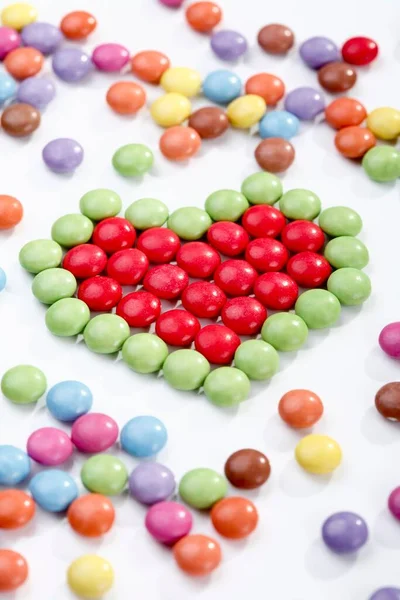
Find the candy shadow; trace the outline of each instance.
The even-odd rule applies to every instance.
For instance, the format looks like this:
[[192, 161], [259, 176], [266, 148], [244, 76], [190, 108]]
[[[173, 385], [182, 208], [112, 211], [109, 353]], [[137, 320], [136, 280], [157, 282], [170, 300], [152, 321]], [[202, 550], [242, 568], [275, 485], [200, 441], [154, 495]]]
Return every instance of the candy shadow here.
[[315, 539], [306, 552], [305, 557], [305, 568], [307, 572], [311, 574], [315, 579], [330, 580], [336, 579], [344, 575], [353, 567], [357, 560], [357, 555], [353, 554], [349, 555], [339, 555], [332, 552], [327, 548], [321, 539]]
[[298, 354], [297, 350], [296, 352], [281, 352], [279, 355], [280, 363], [279, 370], [277, 374], [284, 371], [291, 366], [291, 365], [296, 359], [298, 355]]
[[389, 357], [376, 345], [368, 354], [365, 360], [365, 371], [370, 378], [376, 381], [384, 383], [395, 380], [400, 378], [393, 376], [393, 368], [399, 364], [398, 360]]
[[316, 475], [304, 471], [293, 459], [289, 461], [282, 471], [279, 480], [279, 486], [286, 495], [296, 498], [304, 498], [312, 496], [321, 492], [325, 489], [332, 479], [332, 474], [322, 475]]
[[313, 329], [309, 330], [309, 334], [307, 340], [302, 349], [303, 350], [309, 350], [316, 347], [320, 344], [329, 336], [330, 330], [328, 329]]
[[386, 548], [400, 550], [400, 522], [394, 518], [388, 509], [383, 509], [378, 515], [373, 526], [373, 533], [374, 537], [378, 543]]
[[400, 423], [386, 419], [379, 414], [375, 406], [371, 406], [364, 415], [361, 420], [360, 429], [363, 436], [372, 444], [384, 446], [398, 442], [400, 438]]
[[341, 327], [351, 322], [358, 317], [362, 309], [362, 305], [358, 306], [342, 306], [341, 315], [338, 321], [330, 327], [333, 329]]
[[263, 432], [263, 438], [265, 441], [267, 447], [272, 450], [282, 452], [288, 452], [293, 450], [297, 444], [304, 436], [311, 432], [311, 430], [305, 429], [297, 430], [289, 428], [281, 419], [277, 413], [268, 420]]

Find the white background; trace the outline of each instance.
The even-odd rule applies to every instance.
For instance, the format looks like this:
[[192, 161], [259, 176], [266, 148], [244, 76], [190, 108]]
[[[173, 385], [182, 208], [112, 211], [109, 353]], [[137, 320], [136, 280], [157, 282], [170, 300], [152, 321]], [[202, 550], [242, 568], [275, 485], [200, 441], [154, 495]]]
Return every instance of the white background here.
[[[84, 84], [72, 85], [56, 80], [57, 97], [43, 114], [41, 128], [29, 139], [15, 140], [0, 132], [0, 192], [18, 197], [26, 209], [23, 221], [14, 231], [0, 233], [0, 264], [8, 274], [8, 284], [0, 299], [1, 372], [16, 364], [31, 363], [45, 370], [49, 386], [66, 379], [82, 380], [93, 389], [95, 410], [111, 414], [121, 426], [136, 414], [155, 414], [166, 423], [170, 440], [158, 458], [180, 478], [189, 469], [204, 466], [221, 471], [229, 453], [247, 446], [265, 451], [272, 464], [271, 480], [258, 492], [245, 494], [256, 502], [260, 516], [259, 528], [246, 542], [221, 541], [225, 561], [208, 580], [190, 580], [177, 569], [170, 551], [152, 541], [143, 526], [145, 509], [126, 495], [113, 499], [118, 513], [115, 528], [101, 540], [92, 541], [77, 537], [63, 518], [39, 511], [31, 525], [15, 533], [1, 533], [0, 545], [23, 552], [30, 565], [30, 580], [14, 595], [3, 597], [30, 600], [64, 600], [72, 598], [64, 579], [69, 562], [83, 554], [95, 552], [112, 561], [117, 578], [108, 600], [159, 600], [269, 598], [281, 600], [366, 600], [374, 589], [388, 584], [400, 586], [400, 526], [386, 512], [387, 495], [400, 483], [399, 467], [400, 427], [381, 418], [374, 408], [374, 394], [385, 383], [398, 379], [399, 364], [384, 357], [376, 341], [383, 325], [399, 318], [398, 248], [399, 232], [399, 184], [375, 184], [367, 178], [361, 167], [337, 155], [333, 143], [334, 132], [325, 124], [305, 125], [294, 141], [297, 161], [283, 178], [284, 188], [307, 187], [321, 196], [323, 206], [348, 205], [360, 212], [365, 223], [361, 237], [370, 250], [371, 260], [367, 270], [373, 282], [373, 295], [363, 308], [344, 309], [340, 324], [329, 331], [313, 332], [305, 350], [282, 357], [281, 370], [270, 383], [253, 385], [251, 398], [236, 410], [222, 411], [208, 403], [204, 396], [174, 391], [159, 378], [137, 375], [116, 359], [90, 353], [83, 343], [51, 336], [44, 327], [44, 308], [30, 295], [31, 278], [18, 265], [18, 250], [28, 240], [49, 236], [52, 222], [64, 213], [77, 212], [80, 197], [92, 188], [109, 187], [122, 195], [125, 209], [133, 200], [151, 195], [162, 200], [172, 209], [187, 205], [202, 206], [208, 194], [219, 188], [239, 189], [243, 178], [258, 169], [252, 154], [258, 138], [233, 130], [216, 141], [205, 142], [198, 156], [186, 164], [171, 164], [160, 155], [157, 142], [161, 132], [144, 108], [135, 118], [123, 118], [111, 112], [104, 99], [109, 85], [122, 77], [95, 72]], [[207, 37], [194, 33], [185, 23], [183, 11], [167, 10], [155, 0], [121, 0], [72, 3], [36, 0], [40, 20], [58, 23], [63, 15], [73, 9], [87, 9], [96, 15], [99, 25], [85, 47], [90, 51], [100, 42], [122, 42], [131, 52], [154, 48], [166, 52], [173, 65], [197, 68], [203, 76], [217, 68], [233, 68], [243, 79], [262, 70], [279, 75], [290, 90], [300, 85], [316, 85], [316, 74], [301, 63], [296, 48], [286, 59], [267, 56], [256, 44], [256, 33], [265, 23], [282, 22], [294, 29], [298, 44], [312, 35], [328, 35], [340, 45], [354, 34], [374, 37], [380, 45], [379, 59], [368, 68], [359, 69], [359, 79], [351, 94], [364, 102], [368, 110], [381, 106], [399, 106], [399, 38], [400, 4], [395, 0], [374, 1], [338, 0], [328, 4], [313, 0], [275, 2], [222, 0], [225, 28], [237, 29], [248, 37], [250, 49], [244, 61], [232, 67], [213, 56]], [[277, 415], [277, 402], [287, 390], [304, 387], [317, 392], [323, 400], [326, 414], [313, 430], [333, 437], [343, 446], [343, 465], [330, 477], [312, 476], [300, 470], [293, 457], [294, 448], [302, 434], [287, 429]], [[358, 511], [368, 522], [371, 540], [357, 556], [342, 559], [329, 553], [320, 542], [320, 525], [330, 513], [341, 510]], [[15, 406], [1, 399], [0, 441], [24, 447], [29, 433], [44, 425], [62, 426], [49, 416], [41, 400], [36, 407]], [[84, 147], [86, 159], [74, 175], [62, 176], [49, 172], [41, 160], [41, 149], [51, 139], [68, 136], [77, 139]], [[122, 178], [111, 168], [111, 155], [120, 145], [133, 142], [147, 143], [155, 152], [153, 171], [140, 181]], [[194, 531], [215, 535], [207, 516], [195, 513]], [[78, 479], [82, 458], [75, 455], [71, 471]], [[149, 103], [162, 92], [159, 88], [147, 87]], [[135, 464], [132, 458], [123, 456], [130, 470]], [[199, 97], [196, 106], [208, 103]], [[44, 71], [52, 73], [48, 62]]]

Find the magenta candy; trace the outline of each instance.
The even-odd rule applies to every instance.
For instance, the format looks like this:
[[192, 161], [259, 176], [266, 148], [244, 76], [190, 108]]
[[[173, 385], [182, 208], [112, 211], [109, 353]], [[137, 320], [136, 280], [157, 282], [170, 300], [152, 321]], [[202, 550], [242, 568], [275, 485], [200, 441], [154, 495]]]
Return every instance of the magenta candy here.
[[193, 520], [190, 511], [183, 505], [177, 502], [171, 501], [159, 502], [152, 506], [147, 512], [145, 520], [145, 525], [150, 534], [159, 542], [171, 546], [189, 533], [192, 527]]
[[385, 353], [391, 357], [398, 359], [400, 358], [400, 322], [394, 322], [385, 326], [382, 330], [379, 336], [379, 344], [382, 349]]
[[99, 71], [112, 72], [120, 71], [129, 61], [129, 52], [127, 48], [119, 44], [111, 43], [98, 45], [94, 50], [92, 56], [92, 61]]
[[3, 60], [9, 52], [21, 46], [21, 38], [17, 31], [9, 27], [3, 26], [0, 29], [0, 60]]
[[388, 507], [393, 516], [398, 520], [400, 520], [400, 487], [398, 487], [393, 490], [389, 496], [388, 501]]
[[73, 450], [73, 446], [70, 437], [63, 431], [53, 427], [45, 427], [37, 430], [30, 435], [27, 442], [27, 452], [30, 457], [37, 462], [43, 465], [50, 466], [56, 466], [61, 464], [68, 460], [72, 454]]
[[110, 416], [100, 413], [88, 413], [77, 419], [72, 426], [71, 437], [73, 443], [81, 452], [94, 453], [103, 452], [112, 446], [117, 440], [119, 431], [117, 423]]
[[184, 0], [159, 0], [161, 4], [171, 8], [178, 8], [182, 5]]

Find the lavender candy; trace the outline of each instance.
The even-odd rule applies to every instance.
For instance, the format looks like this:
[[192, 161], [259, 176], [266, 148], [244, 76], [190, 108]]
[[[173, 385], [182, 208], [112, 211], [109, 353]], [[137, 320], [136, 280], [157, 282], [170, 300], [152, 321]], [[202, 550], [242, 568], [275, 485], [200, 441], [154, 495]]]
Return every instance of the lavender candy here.
[[165, 466], [155, 462], [143, 462], [136, 467], [132, 472], [129, 478], [129, 489], [132, 496], [140, 502], [147, 505], [151, 505], [167, 499], [171, 497], [175, 490], [176, 484], [173, 473]]
[[377, 590], [370, 596], [369, 600], [400, 600], [400, 588], [390, 587], [384, 587], [386, 588], [381, 588]]
[[59, 28], [49, 23], [35, 22], [24, 27], [21, 33], [21, 38], [24, 45], [36, 48], [36, 49], [46, 55], [54, 53], [60, 44], [63, 38], [63, 36]]
[[75, 140], [67, 138], [58, 138], [48, 143], [44, 148], [42, 152], [42, 156], [45, 163], [50, 169], [57, 173], [68, 173], [74, 171], [81, 163], [83, 159], [84, 153], [82, 146]]
[[325, 102], [321, 93], [316, 89], [309, 87], [300, 87], [293, 90], [286, 96], [284, 104], [285, 110], [292, 113], [300, 119], [303, 120], [312, 120], [320, 113], [324, 111], [325, 107]]
[[52, 59], [52, 67], [56, 75], [61, 79], [67, 82], [77, 82], [84, 78], [92, 70], [93, 66], [90, 56], [84, 52], [77, 48], [62, 48], [64, 49], [57, 50]]
[[318, 69], [331, 62], [341, 61], [341, 55], [339, 49], [333, 41], [328, 38], [317, 36], [319, 37], [312, 37], [301, 44], [299, 51], [302, 60], [310, 67], [314, 69]]
[[226, 61], [234, 61], [244, 54], [248, 48], [246, 38], [236, 31], [228, 30], [222, 30], [213, 34], [211, 38], [211, 48], [218, 57]]
[[17, 91], [16, 98], [18, 102], [30, 104], [36, 108], [42, 109], [54, 99], [55, 95], [55, 87], [52, 81], [46, 77], [29, 77], [21, 82]]
[[368, 538], [368, 528], [363, 518], [355, 513], [349, 512], [339, 512], [330, 516], [324, 523], [322, 527], [322, 535], [324, 543], [334, 552], [340, 554], [356, 552], [365, 544]]

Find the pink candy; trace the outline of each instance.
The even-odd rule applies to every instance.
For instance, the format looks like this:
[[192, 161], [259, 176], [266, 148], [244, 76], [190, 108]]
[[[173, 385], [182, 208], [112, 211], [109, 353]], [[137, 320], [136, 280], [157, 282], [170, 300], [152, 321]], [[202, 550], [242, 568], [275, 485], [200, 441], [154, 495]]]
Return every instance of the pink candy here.
[[52, 427], [45, 427], [37, 430], [30, 435], [27, 442], [27, 453], [31, 458], [41, 464], [48, 466], [54, 466], [62, 464], [72, 455], [73, 447], [71, 440], [66, 433], [59, 429]]
[[174, 544], [189, 533], [192, 527], [192, 516], [189, 510], [182, 504], [172, 501], [165, 501], [154, 504], [148, 511], [145, 520], [145, 525], [150, 534], [158, 541], [170, 546]]
[[166, 6], [174, 8], [178, 8], [182, 5], [184, 0], [160, 0], [161, 4], [165, 5]]
[[101, 44], [95, 48], [92, 54], [92, 61], [99, 70], [107, 72], [114, 72], [119, 71], [129, 62], [129, 50], [120, 44], [111, 43], [106, 44]]
[[395, 358], [400, 359], [400, 322], [393, 322], [384, 327], [381, 332], [379, 338], [379, 342], [380, 346], [385, 353], [391, 357]]
[[391, 493], [388, 499], [388, 507], [393, 516], [397, 519], [400, 520], [400, 487], [396, 487]]
[[110, 417], [104, 414], [98, 413], [89, 413], [78, 418], [72, 426], [71, 437], [73, 443], [81, 452], [94, 453], [102, 452], [112, 446], [117, 440], [119, 431], [117, 423]]
[[21, 40], [20, 36], [17, 31], [9, 27], [2, 26], [0, 29], [0, 60], [3, 60], [9, 52], [21, 46]]

